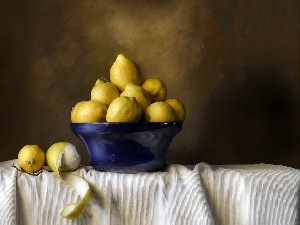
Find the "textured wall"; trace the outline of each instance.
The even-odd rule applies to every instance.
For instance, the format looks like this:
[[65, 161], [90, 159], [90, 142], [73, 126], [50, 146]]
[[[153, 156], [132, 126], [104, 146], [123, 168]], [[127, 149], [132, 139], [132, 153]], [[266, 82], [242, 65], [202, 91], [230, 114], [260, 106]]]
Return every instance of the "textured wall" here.
[[187, 110], [187, 117], [181, 132], [174, 140], [170, 148], [168, 158], [171, 163], [193, 164], [203, 161], [212, 164], [267, 163], [280, 164], [300, 168], [299, 121], [299, 1], [231, 1], [227, 0], [173, 1], [119, 1], [115, 0], [94, 1], [90, 0], [72, 1], [51, 0], [45, 1], [29, 1], [3, 0], [0, 4], [0, 96], [1, 106], [0, 113], [2, 133], [0, 141], [1, 150], [0, 161], [16, 158], [19, 150], [26, 144], [38, 144], [46, 151], [50, 145], [58, 141], [69, 141], [77, 146], [83, 158], [84, 163], [88, 164], [88, 157], [83, 145], [69, 129], [71, 107], [79, 101], [89, 99], [91, 88], [99, 77], [109, 77], [109, 70], [118, 53], [123, 53], [139, 65], [143, 77], [160, 77], [168, 88], [168, 97], [177, 97], [185, 103]]

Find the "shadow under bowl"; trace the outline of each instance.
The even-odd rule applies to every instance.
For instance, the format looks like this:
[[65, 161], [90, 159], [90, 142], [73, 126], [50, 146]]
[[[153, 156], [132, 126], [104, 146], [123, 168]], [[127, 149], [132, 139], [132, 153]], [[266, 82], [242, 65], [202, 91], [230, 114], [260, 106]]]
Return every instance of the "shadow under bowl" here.
[[166, 160], [167, 150], [173, 139], [180, 131], [182, 127], [182, 123], [147, 123], [140, 122], [138, 123], [71, 123], [70, 126], [75, 135], [84, 143], [88, 152], [91, 166], [95, 169], [101, 171], [107, 171], [123, 173], [152, 172], [160, 170], [167, 165]]

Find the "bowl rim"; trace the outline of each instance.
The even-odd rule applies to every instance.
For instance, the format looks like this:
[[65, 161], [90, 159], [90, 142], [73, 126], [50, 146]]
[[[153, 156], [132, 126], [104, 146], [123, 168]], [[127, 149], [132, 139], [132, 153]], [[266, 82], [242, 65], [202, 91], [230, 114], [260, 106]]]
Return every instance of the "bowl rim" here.
[[181, 125], [184, 123], [182, 122], [86, 122], [76, 123], [70, 122], [70, 125], [140, 125], [138, 124], [143, 125]]

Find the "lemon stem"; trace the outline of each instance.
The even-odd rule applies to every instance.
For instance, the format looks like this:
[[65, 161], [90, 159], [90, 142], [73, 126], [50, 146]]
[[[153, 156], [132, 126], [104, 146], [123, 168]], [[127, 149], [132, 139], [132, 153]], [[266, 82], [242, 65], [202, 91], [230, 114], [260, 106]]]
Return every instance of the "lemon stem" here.
[[33, 159], [28, 160], [30, 161], [26, 161], [26, 164], [27, 162], [32, 170], [32, 174], [36, 173], [35, 172], [33, 166], [33, 165], [35, 162], [35, 160]]
[[12, 167], [13, 167], [18, 170], [18, 171], [23, 172], [29, 175], [36, 176], [40, 175], [43, 171], [43, 170], [38, 171], [40, 172], [34, 173], [34, 171], [31, 173], [27, 172], [24, 170], [19, 168], [13, 164]]
[[105, 78], [106, 77], [101, 77], [100, 79], [106, 82], [109, 82], [109, 79]]

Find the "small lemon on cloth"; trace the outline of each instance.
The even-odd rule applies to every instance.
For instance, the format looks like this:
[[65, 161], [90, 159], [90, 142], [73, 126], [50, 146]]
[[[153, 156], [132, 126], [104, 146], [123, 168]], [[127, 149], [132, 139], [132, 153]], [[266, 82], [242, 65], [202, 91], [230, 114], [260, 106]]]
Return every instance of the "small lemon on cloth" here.
[[86, 180], [79, 176], [75, 174], [66, 171], [71, 171], [75, 170], [79, 167], [80, 163], [80, 156], [75, 146], [70, 143], [66, 142], [58, 142], [50, 146], [46, 153], [46, 159], [48, 167], [53, 171], [58, 178], [71, 188], [78, 192], [80, 196], [79, 202], [67, 204], [61, 212], [60, 215], [65, 218], [70, 219], [74, 219], [80, 216], [84, 210], [91, 196], [91, 190]]
[[26, 145], [19, 151], [18, 156], [18, 165], [25, 171], [29, 173], [33, 173], [37, 172], [42, 169], [45, 163], [45, 154], [41, 148], [37, 145]]
[[58, 175], [58, 171], [73, 171], [77, 169], [80, 165], [81, 158], [76, 148], [73, 144], [66, 142], [58, 142], [50, 146], [46, 153], [46, 161], [48, 166], [52, 171], [57, 173]]

